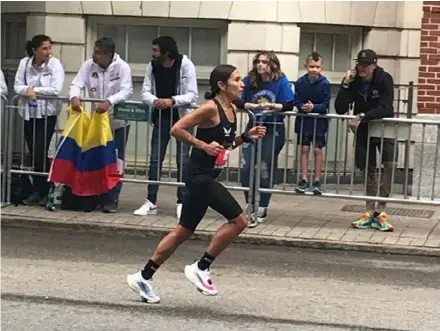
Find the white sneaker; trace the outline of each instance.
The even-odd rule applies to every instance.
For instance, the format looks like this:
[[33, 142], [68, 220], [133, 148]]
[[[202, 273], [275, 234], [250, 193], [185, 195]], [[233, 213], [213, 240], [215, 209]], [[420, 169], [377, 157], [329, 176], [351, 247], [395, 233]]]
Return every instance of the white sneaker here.
[[184, 271], [185, 275], [190, 282], [198, 289], [198, 291], [205, 295], [210, 296], [214, 296], [218, 294], [217, 290], [213, 284], [210, 274], [209, 269], [203, 271], [198, 268], [198, 261], [193, 264], [186, 266]]
[[140, 270], [138, 273], [132, 274], [127, 275], [127, 282], [131, 289], [136, 292], [140, 295], [142, 300], [147, 303], [159, 303], [160, 297], [157, 295], [155, 293], [152, 286], [152, 280], [147, 280], [143, 279]]
[[158, 209], [157, 205], [153, 204], [152, 202], [147, 199], [143, 205], [132, 213], [137, 216], [156, 215], [158, 210]]
[[182, 203], [178, 203], [176, 206], [176, 215], [178, 220], [180, 220], [181, 215], [182, 211], [183, 205]]
[[262, 223], [266, 220], [267, 216], [267, 208], [261, 207], [260, 206], [257, 212], [257, 221], [258, 223]]

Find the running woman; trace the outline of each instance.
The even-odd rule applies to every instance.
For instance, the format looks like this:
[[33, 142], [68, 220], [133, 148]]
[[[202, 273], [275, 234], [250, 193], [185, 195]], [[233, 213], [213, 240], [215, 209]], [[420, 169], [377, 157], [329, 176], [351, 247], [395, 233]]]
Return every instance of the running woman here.
[[[233, 149], [247, 142], [264, 137], [267, 128], [260, 126], [253, 127], [236, 137], [236, 106], [231, 103], [240, 97], [244, 86], [240, 72], [232, 65], [220, 65], [211, 72], [210, 79], [210, 91], [206, 93], [205, 98], [209, 100], [193, 112], [180, 119], [171, 129], [171, 134], [177, 139], [192, 146], [192, 149], [185, 178], [185, 183], [189, 193], [184, 202], [179, 224], [160, 242], [152, 256], [142, 271], [127, 276], [127, 281], [130, 287], [139, 294], [143, 301], [149, 303], [157, 303], [161, 300], [154, 290], [152, 284], [152, 277], [157, 270], [174, 252], [177, 248], [191, 236], [210, 207], [225, 217], [228, 222], [221, 226], [214, 235], [208, 248], [199, 261], [185, 267], [184, 273], [188, 280], [202, 293], [209, 296], [215, 296], [218, 292], [212, 281], [209, 269], [214, 260], [247, 226], [246, 216], [239, 204], [226, 188], [216, 180], [226, 163], [227, 153]], [[197, 126], [197, 133], [194, 138], [187, 130]]]

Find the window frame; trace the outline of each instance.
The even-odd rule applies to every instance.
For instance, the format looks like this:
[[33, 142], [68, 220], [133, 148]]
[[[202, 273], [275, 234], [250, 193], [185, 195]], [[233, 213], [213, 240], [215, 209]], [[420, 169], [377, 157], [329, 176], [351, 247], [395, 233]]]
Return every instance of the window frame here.
[[[340, 26], [327, 25], [305, 24], [300, 24], [300, 39], [302, 33], [325, 34], [335, 35], [333, 34], [345, 35], [349, 37], [349, 43], [351, 43], [351, 56], [350, 61], [352, 67], [354, 64], [354, 60], [357, 54], [362, 48], [364, 31], [362, 27]], [[331, 84], [339, 84], [344, 76], [346, 75], [346, 71], [342, 72], [338, 71], [327, 71], [325, 67], [323, 73], [327, 78]], [[300, 67], [298, 71], [298, 78], [304, 74], [304, 70]], [[333, 47], [332, 52], [334, 58], [335, 55], [335, 39], [333, 39]], [[317, 45], [313, 45], [314, 50]], [[316, 35], [314, 39], [316, 42]], [[345, 69], [349, 70], [350, 68]], [[333, 57], [332, 60], [333, 63]]]
[[[1, 60], [2, 68], [7, 69], [15, 70], [16, 71], [20, 61], [25, 57], [25, 46], [27, 39], [27, 18], [26, 14], [12, 14], [6, 13], [1, 15], [1, 27], [2, 31], [1, 36], [2, 40], [1, 47], [2, 48], [1, 53]], [[21, 57], [17, 59], [6, 58], [6, 44], [9, 39], [6, 35], [7, 31], [6, 27], [8, 23], [15, 23], [17, 22], [24, 22], [26, 25], [26, 35], [23, 41], [23, 53]]]
[[[220, 63], [226, 62], [227, 56], [227, 36], [228, 22], [221, 20], [210, 20], [170, 18], [149, 18], [145, 17], [141, 18], [131, 17], [119, 17], [87, 16], [87, 23], [86, 54], [91, 57], [93, 45], [97, 38], [97, 30], [98, 24], [134, 26], [153, 26], [158, 28], [158, 36], [160, 33], [160, 27], [189, 28], [189, 46], [188, 44], [189, 54], [191, 51], [191, 28], [208, 28], [219, 29], [221, 34], [220, 45]], [[211, 72], [215, 66], [205, 66], [195, 65], [196, 69], [197, 79], [202, 80], [208, 79]], [[147, 62], [143, 64], [135, 63], [131, 63], [127, 61], [131, 68], [133, 77], [144, 77], [145, 73], [145, 69]], [[127, 54], [129, 41], [127, 28], [126, 31], [125, 50]]]

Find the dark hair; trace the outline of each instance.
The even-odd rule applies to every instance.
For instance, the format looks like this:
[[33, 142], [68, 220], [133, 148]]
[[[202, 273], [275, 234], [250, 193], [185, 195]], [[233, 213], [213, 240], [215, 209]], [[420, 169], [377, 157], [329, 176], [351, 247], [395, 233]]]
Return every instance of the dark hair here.
[[31, 41], [27, 41], [25, 48], [26, 52], [30, 58], [31, 57], [35, 54], [34, 53], [33, 49], [39, 48], [44, 42], [49, 41], [51, 44], [52, 42], [52, 41], [50, 37], [46, 35], [42, 34], [38, 35], [35, 35], [32, 39]]
[[323, 60], [322, 56], [318, 53], [316, 52], [312, 52], [312, 53], [308, 55], [306, 59], [306, 63], [308, 63], [308, 61], [312, 60], [316, 62], [323, 61]]
[[217, 95], [219, 94], [220, 90], [221, 89], [217, 86], [218, 82], [227, 82], [230, 76], [236, 69], [236, 67], [232, 65], [227, 64], [223, 64], [218, 66], [211, 72], [209, 82], [210, 87], [210, 91], [205, 92], [205, 99], [207, 100], [212, 99]]
[[178, 52], [178, 47], [176, 42], [173, 37], [167, 36], [161, 36], [156, 38], [152, 41], [152, 45], [156, 45], [159, 46], [161, 55], [167, 55], [171, 59], [177, 59], [179, 53]]
[[112, 54], [112, 58], [115, 51], [115, 43], [112, 38], [104, 37], [96, 41], [95, 42], [95, 47], [96, 47], [102, 50], [106, 53], [108, 53]]

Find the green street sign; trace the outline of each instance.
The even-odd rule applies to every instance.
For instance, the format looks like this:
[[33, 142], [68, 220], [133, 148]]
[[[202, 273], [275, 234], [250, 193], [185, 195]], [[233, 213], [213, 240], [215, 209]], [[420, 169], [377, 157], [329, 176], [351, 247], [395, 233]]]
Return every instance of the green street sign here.
[[143, 104], [122, 103], [114, 105], [114, 118], [119, 120], [123, 120], [139, 122], [150, 122], [151, 118], [151, 110], [150, 106]]

